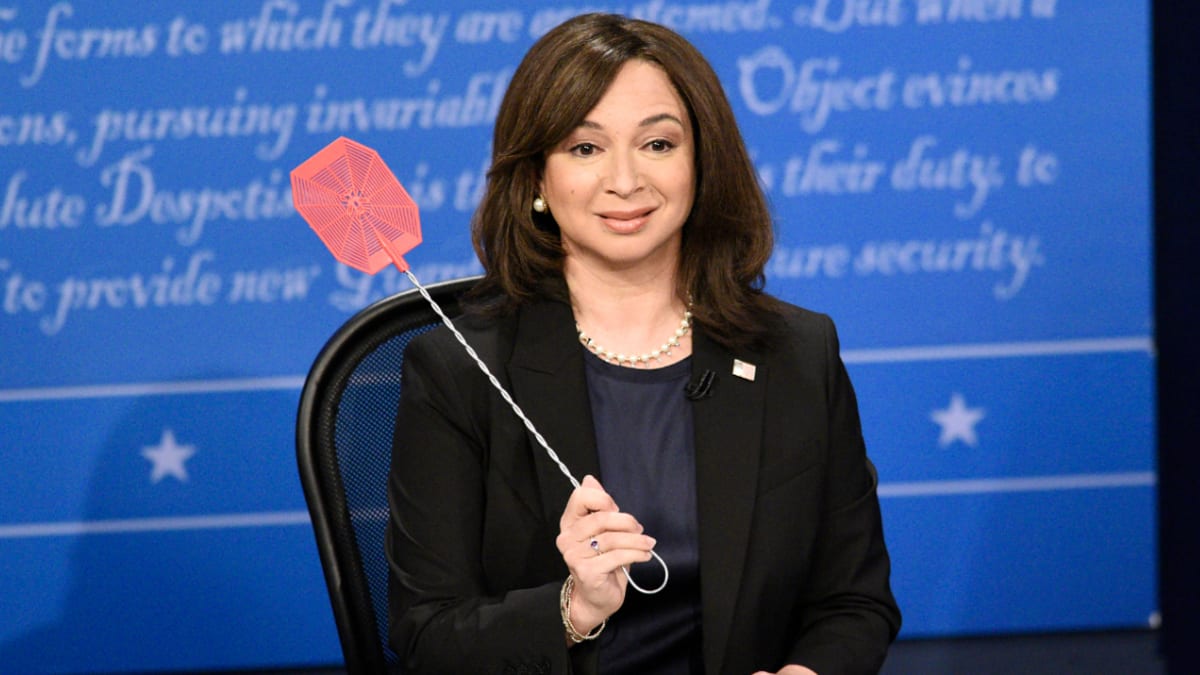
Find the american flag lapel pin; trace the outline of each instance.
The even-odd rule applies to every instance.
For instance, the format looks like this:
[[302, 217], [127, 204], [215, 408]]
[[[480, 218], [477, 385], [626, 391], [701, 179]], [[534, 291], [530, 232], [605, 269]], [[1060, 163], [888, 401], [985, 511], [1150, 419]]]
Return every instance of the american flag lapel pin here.
[[751, 363], [745, 362], [739, 359], [734, 359], [732, 373], [736, 377], [749, 381], [754, 381], [756, 372], [756, 366]]

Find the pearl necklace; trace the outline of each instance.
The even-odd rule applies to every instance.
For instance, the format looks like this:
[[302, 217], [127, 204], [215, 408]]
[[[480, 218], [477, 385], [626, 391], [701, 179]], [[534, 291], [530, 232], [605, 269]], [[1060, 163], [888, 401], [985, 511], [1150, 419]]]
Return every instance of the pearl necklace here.
[[658, 361], [664, 356], [670, 356], [672, 348], [680, 347], [680, 339], [690, 331], [692, 314], [690, 308], [685, 310], [684, 314], [679, 326], [669, 338], [657, 349], [640, 355], [632, 354], [628, 355], [609, 351], [597, 343], [581, 329], [576, 322], [576, 327], [579, 340], [587, 349], [605, 361], [618, 365], [626, 365], [632, 367], [645, 367], [651, 360]]

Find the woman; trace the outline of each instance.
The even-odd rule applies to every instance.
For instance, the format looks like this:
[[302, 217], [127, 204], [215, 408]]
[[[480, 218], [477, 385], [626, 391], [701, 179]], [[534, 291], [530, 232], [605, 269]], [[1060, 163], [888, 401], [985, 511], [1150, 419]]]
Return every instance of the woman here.
[[[391, 643], [411, 672], [750, 673], [875, 673], [899, 627], [871, 465], [865, 454], [854, 399], [829, 318], [779, 302], [760, 290], [772, 243], [770, 215], [719, 80], [696, 49], [665, 27], [609, 15], [585, 15], [558, 26], [534, 45], [515, 73], [497, 117], [488, 188], [473, 223], [474, 243], [487, 273], [474, 292], [475, 308], [457, 324], [574, 474], [587, 476], [575, 490], [446, 330], [415, 339], [407, 352], [390, 485]], [[662, 593], [646, 596], [629, 587], [625, 567], [641, 588], [654, 589], [663, 579], [651, 549], [669, 564], [670, 579]]]

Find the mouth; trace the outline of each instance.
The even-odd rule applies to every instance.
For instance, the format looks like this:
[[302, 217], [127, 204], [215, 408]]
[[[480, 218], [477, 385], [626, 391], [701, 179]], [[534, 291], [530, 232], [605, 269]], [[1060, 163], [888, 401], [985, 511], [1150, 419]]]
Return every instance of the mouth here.
[[601, 220], [609, 230], [621, 234], [628, 234], [636, 232], [642, 229], [655, 209], [655, 206], [636, 209], [604, 211], [597, 214]]

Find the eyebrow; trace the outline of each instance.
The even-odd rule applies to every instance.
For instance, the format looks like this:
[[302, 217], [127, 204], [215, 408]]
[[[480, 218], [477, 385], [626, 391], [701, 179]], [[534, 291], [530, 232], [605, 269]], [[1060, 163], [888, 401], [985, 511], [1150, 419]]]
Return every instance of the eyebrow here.
[[[661, 113], [644, 119], [637, 125], [640, 127], [648, 127], [663, 121], [673, 121], [681, 127], [686, 128], [682, 121], [676, 115], [669, 113]], [[592, 129], [603, 130], [603, 126], [591, 120], [585, 120], [578, 126]]]

